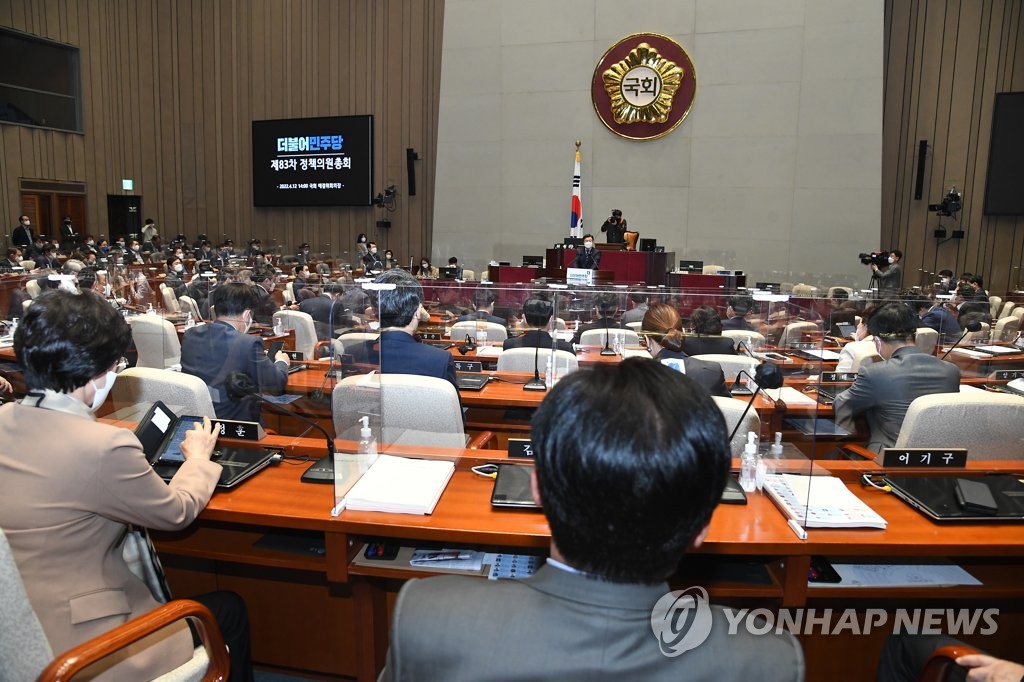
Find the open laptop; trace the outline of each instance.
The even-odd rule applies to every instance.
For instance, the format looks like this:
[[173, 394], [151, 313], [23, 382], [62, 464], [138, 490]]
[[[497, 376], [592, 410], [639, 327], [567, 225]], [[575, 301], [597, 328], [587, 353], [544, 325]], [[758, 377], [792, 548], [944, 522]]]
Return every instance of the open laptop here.
[[[162, 402], [157, 400], [134, 431], [141, 444], [147, 459], [157, 474], [167, 482], [173, 477], [185, 460], [180, 448], [187, 432], [193, 428], [195, 423], [202, 423], [202, 417], [188, 416], [179, 417]], [[218, 447], [210, 459], [222, 465], [222, 472], [216, 487], [223, 488], [234, 487], [268, 465], [276, 453], [257, 446], [245, 447]]]
[[[985, 475], [964, 473], [955, 475], [909, 476], [887, 476], [885, 480], [892, 488], [896, 496], [936, 522], [1015, 522], [1024, 521], [1024, 485], [1018, 476], [1006, 474]], [[962, 490], [978, 489], [979, 484], [990, 493], [989, 499], [994, 502], [994, 510], [983, 511], [971, 504], [970, 493], [964, 500]], [[961, 493], [958, 500], [958, 489]]]

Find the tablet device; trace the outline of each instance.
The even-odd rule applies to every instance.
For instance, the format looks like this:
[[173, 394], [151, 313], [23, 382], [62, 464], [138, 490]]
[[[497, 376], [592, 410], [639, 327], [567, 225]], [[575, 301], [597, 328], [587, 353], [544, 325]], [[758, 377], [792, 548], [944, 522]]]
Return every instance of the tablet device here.
[[499, 463], [491, 499], [492, 506], [496, 507], [530, 509], [540, 509], [539, 505], [533, 499], [531, 483], [531, 476], [534, 469], [534, 465]]
[[[924, 475], [912, 476], [888, 476], [884, 479], [892, 488], [896, 496], [936, 522], [1024, 522], [1024, 486], [1017, 476], [1006, 474], [980, 475], [963, 475], [957, 476]], [[961, 504], [957, 496], [957, 488], [970, 491]], [[988, 489], [991, 499], [977, 488], [969, 484], [976, 483]], [[988, 508], [994, 503], [995, 511], [978, 511], [982, 507]]]

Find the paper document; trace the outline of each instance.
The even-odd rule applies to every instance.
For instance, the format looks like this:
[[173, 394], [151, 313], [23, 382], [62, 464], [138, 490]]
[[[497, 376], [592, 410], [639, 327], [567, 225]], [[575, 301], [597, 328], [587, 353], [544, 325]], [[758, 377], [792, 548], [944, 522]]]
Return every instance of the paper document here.
[[787, 517], [809, 528], [852, 528], [863, 527], [884, 529], [888, 523], [846, 487], [844, 481], [832, 476], [808, 476], [788, 474], [770, 474], [765, 477], [765, 490], [771, 498]]
[[956, 586], [981, 586], [981, 582], [962, 568], [954, 564], [946, 562], [938, 562], [931, 564], [909, 564], [855, 563], [838, 564], [833, 562], [833, 567], [843, 580], [837, 586], [892, 587], [933, 587]]
[[501, 346], [487, 346], [485, 347], [478, 347], [476, 351], [476, 357], [491, 357], [496, 358], [500, 356], [503, 350]]
[[775, 401], [781, 399], [788, 405], [795, 405], [799, 404], [810, 405], [816, 405], [817, 402], [815, 398], [792, 387], [783, 387], [779, 389], [765, 389], [762, 391]]
[[405, 458], [388, 455], [380, 455], [367, 472], [362, 475], [345, 497], [348, 509], [359, 511], [372, 511], [413, 514], [431, 514], [454, 471], [454, 463], [450, 461]]

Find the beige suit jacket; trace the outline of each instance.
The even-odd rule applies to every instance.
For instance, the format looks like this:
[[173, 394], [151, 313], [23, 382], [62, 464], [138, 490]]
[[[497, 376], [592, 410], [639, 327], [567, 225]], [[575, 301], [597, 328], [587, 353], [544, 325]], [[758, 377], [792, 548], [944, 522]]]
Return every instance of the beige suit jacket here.
[[[120, 543], [128, 523], [154, 529], [169, 530], [183, 528], [193, 521], [211, 497], [222, 467], [215, 463], [193, 459], [186, 462], [168, 485], [148, 465], [138, 440], [130, 430], [94, 422], [83, 404], [79, 414], [28, 405], [30, 398], [23, 403], [0, 406], [0, 525], [6, 534], [32, 604], [54, 652], [61, 652], [158, 606], [145, 584], [130, 572], [123, 558]], [[130, 647], [103, 675], [103, 679], [150, 679], [189, 659], [193, 648], [188, 627], [181, 624]]]

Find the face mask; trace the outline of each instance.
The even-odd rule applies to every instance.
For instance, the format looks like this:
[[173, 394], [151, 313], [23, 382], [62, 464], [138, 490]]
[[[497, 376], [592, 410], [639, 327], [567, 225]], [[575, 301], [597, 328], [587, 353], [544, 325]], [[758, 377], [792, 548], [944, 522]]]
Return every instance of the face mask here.
[[183, 259], [184, 257], [183, 253], [179, 253], [181, 252], [175, 254], [175, 256], [176, 258]]
[[106, 383], [103, 388], [98, 388], [94, 380], [89, 380], [95, 390], [95, 394], [91, 405], [90, 406], [90, 411], [95, 412], [101, 407], [109, 394], [117, 376], [116, 372], [112, 371], [106, 371]]
[[88, 246], [94, 246], [95, 244], [96, 243], [92, 240], [87, 241], [87, 243]]
[[139, 251], [140, 247], [140, 246], [136, 244], [131, 247], [133, 251]]
[[29, 227], [31, 226], [31, 222], [29, 221], [27, 221], [23, 223], [25, 227]]
[[592, 249], [593, 247], [593, 242], [588, 241], [583, 243], [586, 249]]
[[425, 268], [429, 267], [429, 264], [426, 262], [422, 262], [421, 265], [421, 267]]
[[888, 261], [890, 264], [894, 264], [895, 262], [895, 258], [890, 256], [888, 259]]
[[179, 263], [174, 266], [174, 271], [179, 273], [183, 272], [183, 265]]
[[122, 241], [118, 241], [117, 244], [118, 247], [122, 249], [124, 248], [125, 244], [126, 243]]
[[370, 251], [371, 254], [375, 254], [377, 253], [377, 249], [375, 248], [371, 248]]
[[359, 239], [359, 243], [364, 243], [366, 242], [366, 238], [364, 237], [360, 237]]

